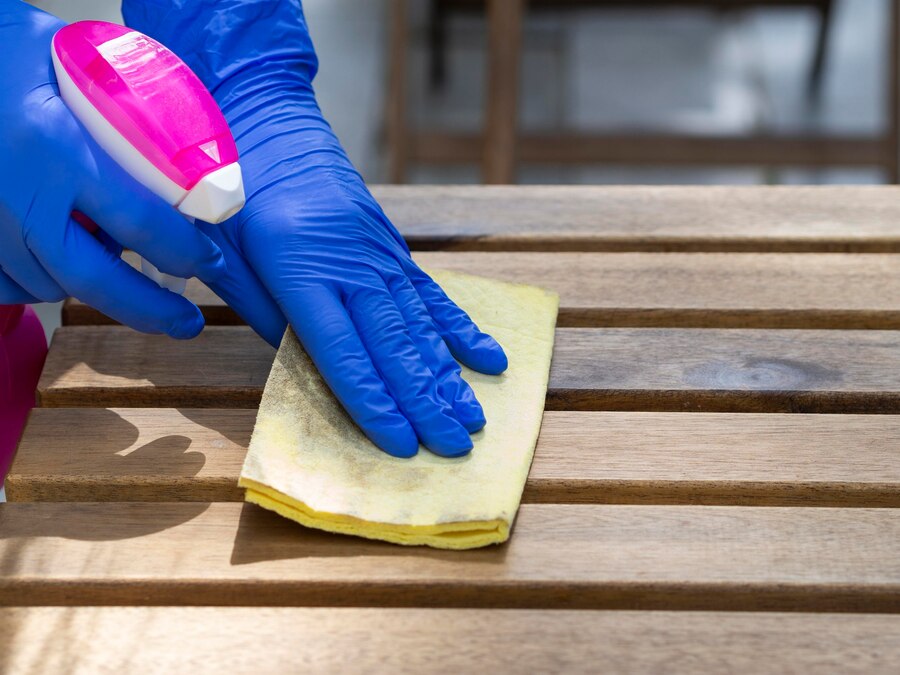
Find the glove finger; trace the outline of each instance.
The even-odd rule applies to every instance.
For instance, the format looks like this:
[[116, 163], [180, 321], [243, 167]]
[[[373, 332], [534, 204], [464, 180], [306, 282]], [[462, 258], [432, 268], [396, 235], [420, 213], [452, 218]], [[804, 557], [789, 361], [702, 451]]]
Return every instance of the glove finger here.
[[7, 210], [2, 211], [3, 220], [10, 219], [3, 229], [9, 232], [18, 232], [23, 234], [12, 236], [0, 237], [0, 251], [2, 251], [3, 270], [11, 280], [39, 302], [57, 302], [65, 299], [67, 295], [50, 273], [36, 258], [30, 247], [35, 237], [35, 231], [39, 225], [57, 224], [62, 227], [67, 215], [67, 209], [61, 205], [61, 200], [39, 192], [31, 202], [27, 211], [20, 222], [18, 216]]
[[411, 336], [428, 367], [435, 376], [441, 396], [451, 404], [458, 419], [471, 434], [484, 427], [486, 421], [483, 410], [470, 386], [462, 377], [461, 368], [450, 352], [418, 294], [405, 276], [397, 275], [388, 281], [388, 286], [409, 328]]
[[0, 305], [27, 304], [33, 304], [41, 302], [26, 291], [0, 269]]
[[197, 277], [207, 283], [214, 282], [225, 273], [225, 262], [219, 247], [181, 214], [132, 178], [103, 151], [92, 146], [98, 172], [96, 179], [88, 179], [76, 200], [75, 207], [100, 225], [106, 233], [122, 245], [135, 251], [165, 273], [186, 278]]
[[55, 277], [68, 293], [102, 312], [111, 318], [145, 333], [164, 333], [176, 338], [185, 339], [194, 337], [203, 329], [204, 321], [198, 308], [183, 297], [160, 287], [113, 254], [96, 239], [73, 220], [69, 220], [62, 234], [57, 235], [49, 228], [40, 236], [35, 237], [34, 251], [39, 260], [49, 269], [53, 270]]
[[[235, 245], [226, 238], [219, 240], [227, 268], [227, 274], [214, 283], [210, 284], [210, 288], [244, 319], [259, 335], [275, 348], [279, 347], [287, 325], [287, 320], [282, 311]], [[198, 221], [197, 225], [207, 233], [214, 233], [215, 226]]]
[[413, 267], [408, 274], [415, 288], [431, 315], [442, 337], [445, 341], [454, 357], [467, 366], [479, 372], [494, 375], [504, 372], [508, 366], [508, 360], [501, 346], [489, 335], [481, 331], [468, 315], [453, 302], [440, 287], [421, 268]]
[[451, 406], [440, 394], [435, 376], [427, 366], [411, 337], [402, 315], [393, 298], [384, 286], [380, 288], [366, 288], [354, 292], [346, 302], [352, 320], [375, 366], [383, 378], [388, 390], [424, 445], [440, 456], [455, 457], [466, 454], [472, 449], [472, 441], [467, 431], [457, 418]]
[[385, 384], [372, 362], [345, 308], [335, 294], [325, 287], [317, 286], [295, 290], [286, 301], [284, 309], [298, 337], [328, 385], [351, 417], [373, 443], [389, 454], [398, 457], [411, 457], [417, 453], [419, 443], [415, 432], [386, 389]]

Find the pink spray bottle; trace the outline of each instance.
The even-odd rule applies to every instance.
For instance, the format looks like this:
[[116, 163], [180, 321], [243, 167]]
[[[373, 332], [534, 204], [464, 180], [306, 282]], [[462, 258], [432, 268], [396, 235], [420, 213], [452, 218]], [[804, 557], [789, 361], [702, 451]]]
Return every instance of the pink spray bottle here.
[[[147, 36], [120, 25], [96, 21], [83, 21], [68, 25], [57, 32], [52, 41], [52, 58], [62, 99], [99, 145], [137, 180], [189, 218], [218, 224], [239, 211], [245, 200], [237, 149], [226, 120], [211, 95], [190, 68], [170, 50]], [[143, 272], [161, 285], [177, 292], [184, 292], [184, 280], [160, 273], [150, 262], [142, 261]]]

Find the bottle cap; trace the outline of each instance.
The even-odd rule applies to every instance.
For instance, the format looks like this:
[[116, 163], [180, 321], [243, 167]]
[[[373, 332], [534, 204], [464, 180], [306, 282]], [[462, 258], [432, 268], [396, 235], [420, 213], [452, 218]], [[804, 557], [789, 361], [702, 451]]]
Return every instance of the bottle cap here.
[[238, 163], [232, 163], [206, 175], [191, 189], [177, 207], [184, 215], [214, 224], [222, 222], [239, 211], [245, 203], [245, 198], [241, 170]]

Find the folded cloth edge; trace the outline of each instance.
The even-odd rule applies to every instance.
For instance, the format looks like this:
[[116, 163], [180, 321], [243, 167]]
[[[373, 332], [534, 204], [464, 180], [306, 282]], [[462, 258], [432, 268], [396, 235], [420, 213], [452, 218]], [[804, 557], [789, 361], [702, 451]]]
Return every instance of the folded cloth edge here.
[[432, 525], [407, 525], [373, 522], [345, 515], [315, 511], [302, 502], [251, 479], [240, 477], [239, 487], [245, 488], [245, 500], [308, 527], [335, 533], [352, 535], [401, 545], [416, 546], [426, 545], [435, 548], [457, 550], [462, 550], [503, 543], [509, 538], [510, 524], [504, 520], [451, 522]]

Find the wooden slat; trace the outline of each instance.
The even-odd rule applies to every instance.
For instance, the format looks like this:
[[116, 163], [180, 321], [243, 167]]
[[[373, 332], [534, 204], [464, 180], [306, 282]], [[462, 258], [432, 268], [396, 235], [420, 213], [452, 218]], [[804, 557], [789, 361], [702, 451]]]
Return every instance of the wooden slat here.
[[[580, 412], [549, 412], [545, 415], [533, 465], [523, 497], [525, 503], [733, 504], [760, 505], [900, 507], [900, 416]], [[90, 409], [35, 409], [20, 444], [18, 456], [5, 483], [11, 501], [240, 501], [244, 496], [236, 484], [256, 416], [256, 410]]]
[[787, 672], [895, 673], [900, 657], [900, 617], [880, 615], [574, 611], [285, 608], [47, 608], [7, 608], [0, 616], [0, 668], [11, 673], [51, 672], [84, 673], [173, 673], [189, 668], [193, 675], [232, 673], [236, 675], [265, 672], [366, 673], [376, 672], [451, 673], [470, 672], [475, 664], [485, 672], [505, 673], [518, 672], [614, 673]]
[[900, 612], [900, 511], [893, 509], [815, 509], [770, 507], [523, 505], [509, 544], [461, 553], [402, 547], [310, 530], [251, 505], [214, 503], [0, 504], [0, 605], [278, 605], [466, 607]]
[[900, 188], [892, 186], [700, 186], [692, 187], [602, 186], [504, 187], [464, 186], [416, 187], [384, 186], [373, 188], [374, 194], [413, 248], [466, 250], [599, 251], [900, 252]]
[[[558, 329], [548, 396], [548, 409], [743, 412], [900, 413], [900, 333], [893, 331], [817, 331], [674, 329], [612, 329]], [[259, 400], [275, 352], [246, 327], [210, 327], [194, 341], [174, 341], [164, 337], [141, 335], [121, 327], [70, 327], [57, 330], [38, 388], [38, 399], [44, 407], [254, 407]]]
[[[448, 269], [515, 282], [539, 284], [561, 294], [559, 326], [771, 328], [900, 329], [900, 254], [735, 254], [579, 253], [421, 253], [415, 257], [425, 268]], [[210, 324], [236, 325], [238, 318], [207, 288], [194, 280], [188, 295], [203, 311]], [[70, 304], [66, 310], [67, 325], [96, 323], [102, 315], [82, 305]]]

